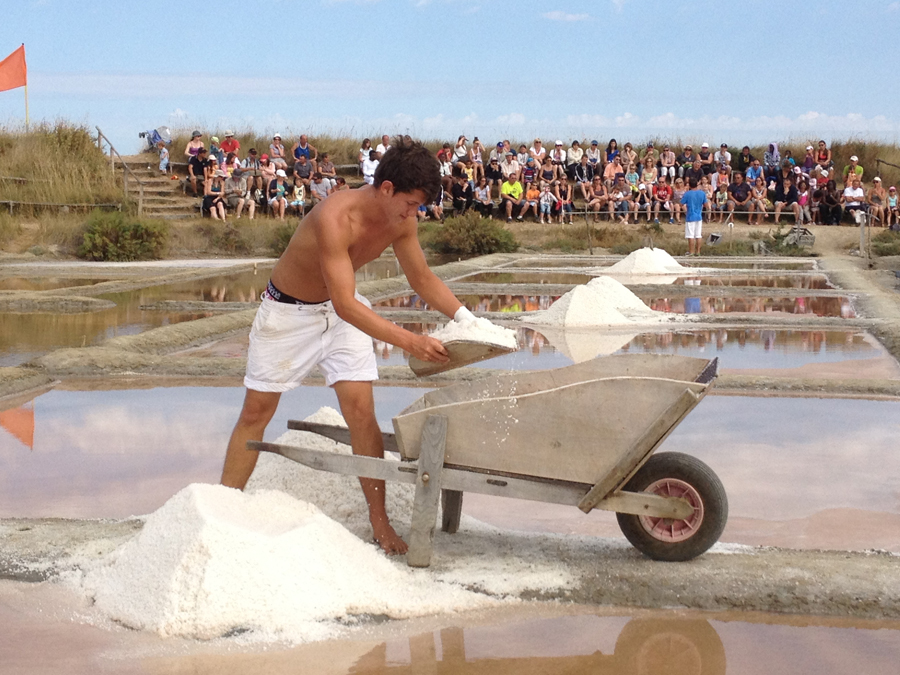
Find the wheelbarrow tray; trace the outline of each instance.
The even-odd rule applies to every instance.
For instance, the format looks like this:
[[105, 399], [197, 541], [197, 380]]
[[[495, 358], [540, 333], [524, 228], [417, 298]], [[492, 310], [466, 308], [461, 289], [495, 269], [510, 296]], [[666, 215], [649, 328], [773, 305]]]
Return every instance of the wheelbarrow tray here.
[[616, 355], [548, 371], [517, 372], [449, 386], [424, 395], [393, 419], [398, 449], [405, 460], [418, 458], [423, 426], [429, 415], [442, 415], [449, 419], [444, 460], [448, 465], [504, 475], [530, 477], [605, 486], [607, 492], [624, 481], [702, 399], [715, 375], [715, 362], [706, 359], [661, 355]]

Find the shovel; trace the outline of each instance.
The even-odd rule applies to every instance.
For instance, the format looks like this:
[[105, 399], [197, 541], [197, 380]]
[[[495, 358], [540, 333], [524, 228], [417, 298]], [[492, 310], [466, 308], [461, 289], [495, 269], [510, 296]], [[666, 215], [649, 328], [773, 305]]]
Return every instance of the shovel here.
[[514, 349], [490, 343], [468, 340], [452, 340], [443, 344], [447, 350], [450, 360], [445, 363], [429, 362], [423, 361], [413, 356], [409, 358], [409, 366], [417, 376], [422, 377], [443, 372], [516, 351]]

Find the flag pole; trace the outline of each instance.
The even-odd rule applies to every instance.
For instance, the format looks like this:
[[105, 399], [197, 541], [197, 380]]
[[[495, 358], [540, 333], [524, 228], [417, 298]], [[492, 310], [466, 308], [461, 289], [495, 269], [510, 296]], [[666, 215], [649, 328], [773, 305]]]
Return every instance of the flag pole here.
[[27, 134], [29, 130], [29, 118], [28, 95], [28, 88], [27, 81], [24, 87], [25, 105], [25, 130]]

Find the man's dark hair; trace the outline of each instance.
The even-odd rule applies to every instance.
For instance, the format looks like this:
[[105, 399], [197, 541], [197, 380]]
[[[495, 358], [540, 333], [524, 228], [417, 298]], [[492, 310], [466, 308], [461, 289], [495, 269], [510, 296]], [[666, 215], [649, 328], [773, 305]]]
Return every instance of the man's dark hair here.
[[396, 192], [409, 193], [420, 189], [425, 195], [427, 204], [435, 200], [441, 187], [440, 164], [428, 149], [421, 143], [413, 140], [408, 136], [398, 136], [392, 142], [390, 148], [383, 156], [374, 174], [374, 186], [378, 187], [385, 181], [390, 181]]
[[699, 184], [697, 179], [693, 177], [689, 179], [689, 185], [690, 189], [695, 189], [697, 188]]

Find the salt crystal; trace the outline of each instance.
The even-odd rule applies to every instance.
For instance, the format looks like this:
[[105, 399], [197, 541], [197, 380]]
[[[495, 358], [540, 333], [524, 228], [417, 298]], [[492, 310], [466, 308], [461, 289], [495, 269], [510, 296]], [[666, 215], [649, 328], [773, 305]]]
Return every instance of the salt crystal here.
[[599, 277], [584, 285], [578, 286], [558, 299], [549, 309], [529, 314], [525, 319], [528, 323], [540, 325], [576, 327], [631, 324], [670, 321], [671, 317], [662, 312], [657, 312], [651, 309], [623, 285], [610, 277]]
[[451, 321], [429, 335], [445, 343], [454, 340], [467, 340], [495, 344], [510, 349], [518, 349], [516, 331], [499, 326], [482, 317], [477, 317], [473, 320]]
[[676, 274], [682, 272], [685, 268], [663, 249], [646, 247], [634, 251], [623, 259], [608, 268], [603, 269], [603, 274], [624, 275], [651, 274]]

